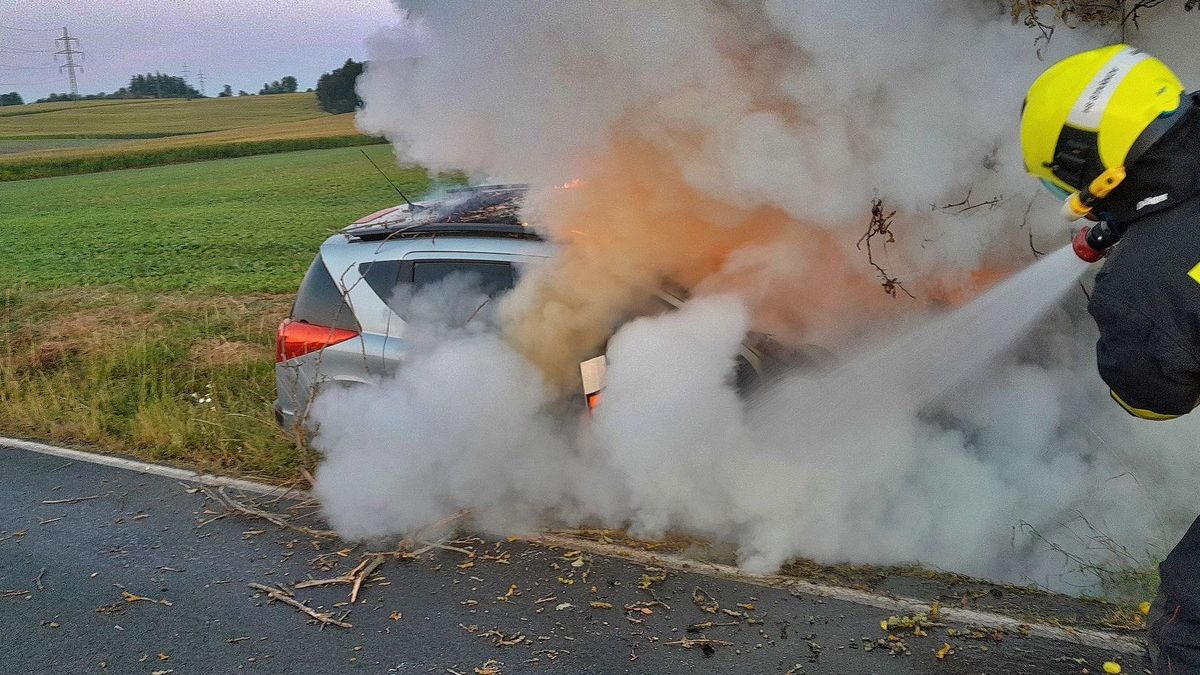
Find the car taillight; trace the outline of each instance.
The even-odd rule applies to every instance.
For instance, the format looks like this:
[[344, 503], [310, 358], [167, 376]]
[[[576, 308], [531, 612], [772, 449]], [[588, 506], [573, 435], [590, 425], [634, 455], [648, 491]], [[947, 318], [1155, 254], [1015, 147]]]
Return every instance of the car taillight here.
[[580, 363], [580, 369], [584, 395], [589, 412], [593, 411], [599, 406], [602, 392], [607, 385], [607, 363], [605, 354]]
[[358, 337], [358, 332], [285, 319], [279, 327], [276, 344], [276, 363], [294, 358]]

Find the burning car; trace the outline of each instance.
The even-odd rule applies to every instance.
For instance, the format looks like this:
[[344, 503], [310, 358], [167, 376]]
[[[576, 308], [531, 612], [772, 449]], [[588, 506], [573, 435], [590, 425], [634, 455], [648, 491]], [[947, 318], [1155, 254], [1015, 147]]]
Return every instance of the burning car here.
[[[518, 218], [522, 201], [529, 188], [523, 185], [489, 185], [449, 190], [444, 198], [391, 207], [366, 216], [325, 240], [302, 282], [289, 316], [279, 327], [276, 343], [276, 419], [289, 430], [303, 421], [318, 392], [329, 386], [354, 387], [378, 381], [402, 364], [412, 345], [408, 333], [416, 329], [429, 307], [413, 301], [431, 288], [439, 291], [439, 320], [454, 328], [484, 320], [491, 301], [516, 286], [521, 269], [553, 257], [556, 248]], [[750, 333], [742, 345], [732, 377], [740, 391], [749, 391], [780, 367], [812, 362], [813, 353], [788, 350], [761, 333]], [[582, 362], [580, 391], [589, 406], [597, 405], [604, 382], [604, 355]], [[678, 309], [687, 299], [687, 290], [666, 284], [652, 293], [650, 304], [636, 316]]]

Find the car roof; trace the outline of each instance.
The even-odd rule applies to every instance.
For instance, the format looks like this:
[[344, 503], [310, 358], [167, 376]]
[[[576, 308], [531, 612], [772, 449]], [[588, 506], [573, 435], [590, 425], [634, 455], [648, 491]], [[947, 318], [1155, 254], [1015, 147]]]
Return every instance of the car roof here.
[[520, 219], [520, 210], [529, 187], [522, 184], [498, 184], [449, 189], [442, 198], [398, 205], [366, 216], [340, 231], [348, 241], [376, 241], [444, 236], [541, 240], [541, 236]]

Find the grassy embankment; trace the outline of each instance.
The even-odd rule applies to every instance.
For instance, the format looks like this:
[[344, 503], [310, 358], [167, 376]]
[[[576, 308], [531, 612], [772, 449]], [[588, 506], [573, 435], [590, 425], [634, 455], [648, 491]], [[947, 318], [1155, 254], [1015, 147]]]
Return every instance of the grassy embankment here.
[[[277, 478], [292, 477], [314, 457], [275, 427], [273, 415], [273, 334], [320, 242], [335, 229], [364, 214], [397, 202], [397, 197], [354, 147], [13, 182], [0, 182], [0, 250], [6, 254], [0, 269], [0, 434], [92, 445], [157, 461], [174, 461], [221, 472]], [[401, 188], [417, 195], [429, 189], [430, 179], [422, 169], [388, 169]], [[366, 149], [382, 167], [393, 162], [389, 146]]]
[[186, 100], [83, 101], [74, 103], [52, 103], [0, 108], [0, 181], [28, 179], [309, 149], [364, 145], [379, 142], [356, 131], [352, 114], [330, 115], [320, 110], [312, 93], [285, 95]]

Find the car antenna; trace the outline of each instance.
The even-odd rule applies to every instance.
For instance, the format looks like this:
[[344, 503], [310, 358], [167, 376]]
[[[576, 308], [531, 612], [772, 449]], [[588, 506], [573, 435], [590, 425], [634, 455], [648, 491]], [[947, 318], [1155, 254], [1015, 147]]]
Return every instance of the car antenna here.
[[411, 213], [415, 213], [425, 208], [416, 205], [409, 200], [406, 196], [399, 188], [373, 160], [369, 156], [361, 147], [360, 151], [367, 160], [380, 174], [399, 195], [409, 207]]

